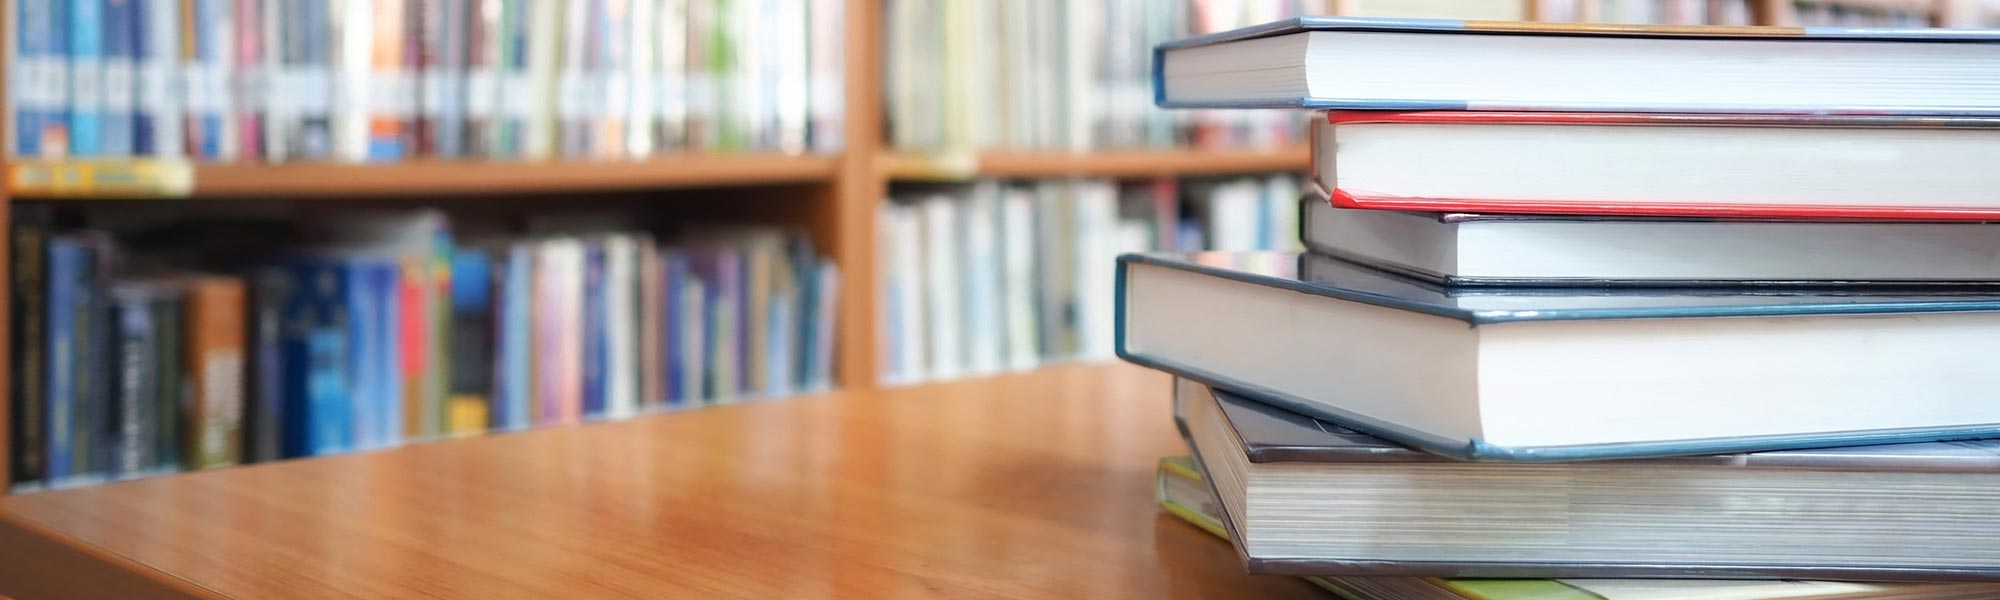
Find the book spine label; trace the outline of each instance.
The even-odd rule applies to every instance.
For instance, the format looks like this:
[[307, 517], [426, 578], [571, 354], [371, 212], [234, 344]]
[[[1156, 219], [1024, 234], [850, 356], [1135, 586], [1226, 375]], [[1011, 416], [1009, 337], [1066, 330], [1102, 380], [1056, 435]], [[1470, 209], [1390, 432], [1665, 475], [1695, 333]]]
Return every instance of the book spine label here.
[[37, 482], [47, 477], [49, 425], [44, 409], [50, 402], [46, 391], [49, 329], [48, 298], [47, 213], [45, 209], [17, 206], [13, 209], [11, 233], [12, 284], [10, 290], [12, 335], [10, 339], [11, 381], [10, 421], [13, 448], [10, 483]]
[[104, 67], [105, 0], [69, 0], [68, 33], [70, 75], [69, 82], [69, 155], [77, 157], [94, 157], [102, 155], [105, 136], [103, 125], [105, 72]]

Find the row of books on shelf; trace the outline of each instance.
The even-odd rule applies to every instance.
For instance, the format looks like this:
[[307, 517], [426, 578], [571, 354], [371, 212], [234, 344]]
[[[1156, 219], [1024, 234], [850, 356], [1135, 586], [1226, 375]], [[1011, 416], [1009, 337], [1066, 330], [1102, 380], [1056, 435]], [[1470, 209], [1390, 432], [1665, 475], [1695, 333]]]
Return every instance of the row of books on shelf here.
[[1112, 357], [1113, 261], [1119, 253], [1160, 249], [1297, 250], [1299, 181], [1289, 174], [1264, 177], [1182, 182], [1170, 179], [1133, 182], [1102, 180], [982, 181], [970, 184], [919, 186], [897, 192], [878, 215], [882, 282], [882, 378], [889, 384], [910, 383], [1031, 368], [1051, 361]]
[[22, 158], [185, 157], [206, 161], [397, 161], [416, 157], [523, 159], [633, 159], [679, 151], [834, 151], [840, 147], [843, 118], [844, 2], [837, 0], [547, 0], [21, 0], [9, 52], [11, 153]]
[[992, 147], [1081, 150], [1099, 147], [1170, 147], [1182, 145], [1275, 147], [1297, 139], [1302, 120], [1252, 111], [1213, 111], [1190, 115], [1155, 110], [1149, 88], [1152, 45], [1191, 33], [1223, 30], [1264, 20], [1324, 12], [1314, 0], [1242, 3], [1112, 1], [1108, 2], [892, 0], [887, 3], [884, 97], [892, 147], [905, 151], [936, 152]]
[[266, 225], [312, 243], [245, 253], [245, 244], [190, 242], [191, 237], [242, 231], [242, 222], [131, 228], [119, 223], [73, 226], [31, 206], [16, 217], [13, 233], [12, 483], [19, 489], [61, 487], [162, 473], [385, 447], [426, 439], [603, 419], [829, 388], [839, 270], [802, 238], [768, 227], [716, 226], [690, 229], [665, 246], [635, 229], [599, 226], [608, 220], [559, 219], [514, 235], [482, 235], [455, 242], [449, 220], [435, 212], [351, 216], [309, 226]]

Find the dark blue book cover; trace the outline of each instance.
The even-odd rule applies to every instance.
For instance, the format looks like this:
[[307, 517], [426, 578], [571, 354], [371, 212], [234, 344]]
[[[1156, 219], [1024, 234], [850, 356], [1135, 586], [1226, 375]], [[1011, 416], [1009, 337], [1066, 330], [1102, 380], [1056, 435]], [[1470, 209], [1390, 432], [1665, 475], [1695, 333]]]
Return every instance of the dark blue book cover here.
[[[451, 328], [448, 402], [452, 404], [452, 418], [447, 424], [454, 433], [470, 433], [484, 430], [490, 426], [494, 414], [493, 397], [496, 353], [495, 270], [491, 254], [478, 248], [460, 247], [451, 255]], [[485, 414], [486, 422], [461, 421], [481, 413]]]
[[347, 284], [340, 265], [326, 261], [300, 260], [280, 267], [286, 272], [292, 292], [280, 313], [284, 390], [284, 454], [290, 458], [342, 452], [350, 447], [351, 417], [347, 396], [349, 391], [348, 333], [346, 316], [340, 314]]
[[106, 367], [113, 399], [108, 405], [100, 436], [111, 457], [110, 475], [115, 478], [138, 477], [156, 465], [158, 446], [156, 423], [160, 417], [154, 392], [157, 385], [157, 326], [153, 309], [159, 295], [158, 291], [147, 286], [121, 283], [111, 289], [108, 309], [111, 328], [110, 360]]
[[684, 253], [665, 249], [662, 253], [664, 309], [665, 315], [662, 320], [664, 350], [662, 354], [667, 402], [670, 406], [680, 406], [691, 400], [684, 392], [689, 374], [686, 370], [687, 336], [683, 328], [687, 322], [688, 311], [693, 310], [684, 297], [689, 278], [693, 276], [687, 257]]
[[80, 355], [78, 335], [88, 331], [83, 322], [88, 316], [90, 250], [83, 241], [73, 236], [59, 235], [50, 237], [47, 248], [48, 295], [45, 306], [48, 329], [46, 340], [45, 402], [47, 423], [46, 476], [50, 481], [58, 481], [84, 471], [78, 465], [78, 417], [80, 411], [76, 377]]
[[582, 301], [583, 330], [581, 335], [583, 352], [582, 413], [585, 418], [598, 418], [604, 416], [607, 404], [606, 365], [608, 345], [606, 303], [606, 255], [603, 242], [594, 240], [585, 243], [585, 266]]
[[246, 336], [249, 384], [246, 388], [250, 397], [245, 398], [244, 435], [244, 459], [248, 464], [280, 459], [285, 455], [284, 437], [286, 420], [283, 320], [284, 310], [294, 292], [289, 274], [277, 267], [258, 270], [251, 278], [250, 313]]

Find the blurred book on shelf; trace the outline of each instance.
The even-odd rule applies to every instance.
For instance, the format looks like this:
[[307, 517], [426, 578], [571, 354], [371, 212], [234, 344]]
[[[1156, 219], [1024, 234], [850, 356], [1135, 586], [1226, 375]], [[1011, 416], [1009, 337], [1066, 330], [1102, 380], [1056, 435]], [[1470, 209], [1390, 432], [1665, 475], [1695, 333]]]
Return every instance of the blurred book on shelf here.
[[686, 152], [771, 151], [789, 153], [838, 151], [844, 111], [844, 3], [839, 0], [724, 2], [716, 0], [300, 0], [127, 0], [72, 3], [64, 0], [23, 0], [18, 7], [8, 69], [18, 95], [10, 105], [10, 154], [20, 158], [187, 157], [201, 161], [307, 161], [388, 162], [418, 158], [618, 160]]
[[[1756, 25], [1751, 4], [1758, 0], [1533, 0], [1538, 21], [1668, 25]], [[1525, 20], [1524, 16], [1491, 20]], [[1465, 16], [1447, 16], [1442, 18], [1472, 19]], [[1387, 16], [1383, 15], [1357, 15], [1362, 16]]]
[[984, 180], [969, 184], [913, 185], [896, 191], [878, 215], [882, 381], [898, 384], [1019, 370], [1070, 359], [1102, 359], [1112, 357], [1113, 258], [1120, 253], [1167, 249], [1291, 250], [1299, 248], [1297, 210], [1300, 181], [1290, 174], [1218, 180], [1162, 180], [1121, 182], [1095, 179], [1019, 181]]
[[1171, 113], [1155, 108], [1150, 90], [1152, 46], [1168, 40], [1299, 15], [1325, 12], [1324, 3], [1314, 0], [1242, 3], [1112, 1], [1108, 2], [889, 0], [886, 7], [884, 96], [891, 148], [905, 152], [948, 153], [992, 148], [1085, 151], [1095, 148], [1176, 147], [1275, 147], [1299, 139], [1303, 116], [1263, 111], [1214, 111]]
[[62, 214], [31, 205], [17, 212], [11, 239], [16, 258], [11, 290], [15, 324], [12, 407], [14, 490], [63, 487], [177, 471], [394, 446], [413, 441], [598, 419], [830, 389], [838, 269], [800, 236], [775, 227], [699, 224], [652, 229], [626, 218], [530, 217], [515, 223], [458, 222], [437, 211], [344, 211], [336, 215], [265, 215], [161, 220], [131, 213]]

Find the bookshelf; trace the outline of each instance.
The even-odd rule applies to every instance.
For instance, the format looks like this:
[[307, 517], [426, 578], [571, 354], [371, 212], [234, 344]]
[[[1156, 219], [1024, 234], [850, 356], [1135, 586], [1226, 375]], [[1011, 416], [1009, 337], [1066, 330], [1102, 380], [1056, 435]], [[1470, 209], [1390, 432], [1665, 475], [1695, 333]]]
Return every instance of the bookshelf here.
[[[1260, 150], [1108, 150], [1079, 153], [996, 151], [940, 156], [899, 153], [884, 141], [884, 23], [886, 0], [845, 0], [843, 150], [833, 155], [681, 155], [626, 162], [555, 162], [551, 163], [422, 161], [379, 165], [327, 164], [193, 164], [188, 198], [239, 201], [298, 199], [472, 197], [488, 194], [542, 194], [559, 203], [564, 194], [661, 191], [728, 187], [752, 217], [801, 225], [844, 272], [837, 317], [836, 381], [843, 389], [866, 390], [878, 387], [879, 313], [876, 215], [892, 183], [1001, 178], [1087, 177], [1133, 179], [1240, 174], [1306, 170], [1309, 152], [1302, 146]], [[1938, 23], [1949, 10], [2000, 12], [1971, 0], [1841, 0], [1860, 7], [1926, 8]], [[1746, 0], [1758, 24], [1786, 24], [1795, 19], [1791, 0]], [[90, 201], [56, 195], [18, 195], [0, 188], [0, 203]], [[6, 414], [0, 411], [0, 481], [6, 481], [7, 436]], [[1549, 0], [1523, 0], [1527, 16], [1542, 15]], [[1356, 2], [1328, 1], [1328, 10], [1354, 6]], [[10, 172], [15, 166], [0, 156], [0, 171]], [[0, 317], [0, 333], [6, 333], [9, 319]], [[0, 372], [0, 387], [5, 387], [8, 373]], [[0, 346], [0, 363], [8, 349]]]

